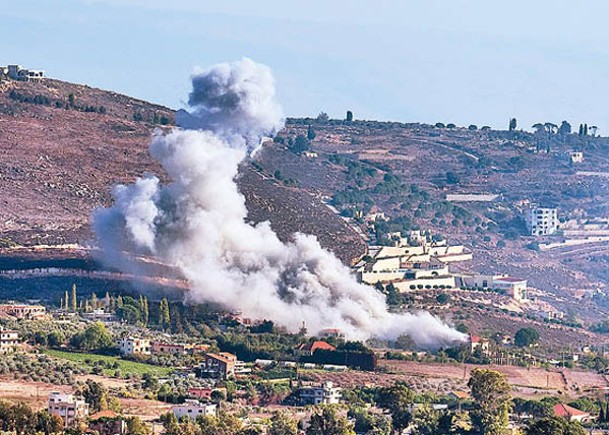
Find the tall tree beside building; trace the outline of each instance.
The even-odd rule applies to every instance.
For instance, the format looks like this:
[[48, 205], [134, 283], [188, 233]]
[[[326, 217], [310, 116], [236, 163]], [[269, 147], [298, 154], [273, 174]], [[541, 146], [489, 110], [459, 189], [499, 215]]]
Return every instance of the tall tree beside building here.
[[476, 407], [471, 413], [472, 422], [476, 430], [487, 435], [502, 435], [507, 427], [508, 423], [508, 414], [512, 404], [510, 393], [510, 386], [505, 376], [501, 373], [493, 370], [481, 369], [473, 369], [468, 385], [471, 390], [471, 395], [475, 402]]
[[77, 303], [77, 290], [75, 282], [72, 287], [71, 296], [71, 307], [73, 312], [76, 312], [78, 304]]
[[64, 306], [62, 307], [65, 311], [69, 311], [69, 297], [68, 292], [66, 289], [65, 293], [63, 301], [64, 301]]
[[346, 114], [346, 121], [348, 122], [352, 122], [353, 120], [353, 115], [352, 111], [348, 110]]
[[509, 122], [509, 131], [512, 131], [516, 129], [517, 127], [517, 122], [516, 118], [511, 118]]
[[143, 303], [143, 310], [142, 315], [143, 313], [143, 318], [144, 324], [146, 324], [147, 325], [149, 321], [149, 310], [147, 297], [144, 296]]

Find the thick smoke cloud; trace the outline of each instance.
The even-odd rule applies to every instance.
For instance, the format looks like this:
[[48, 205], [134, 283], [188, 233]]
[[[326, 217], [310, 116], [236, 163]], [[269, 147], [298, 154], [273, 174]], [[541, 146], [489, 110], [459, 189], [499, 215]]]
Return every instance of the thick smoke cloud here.
[[97, 210], [94, 215], [94, 228], [99, 242], [112, 265], [137, 273], [137, 266], [131, 259], [138, 256], [152, 256], [175, 270], [177, 276], [187, 279], [190, 287], [185, 297], [187, 301], [218, 303], [228, 308], [240, 310], [249, 317], [270, 319], [296, 332], [304, 321], [309, 331], [314, 334], [325, 328], [338, 328], [350, 339], [365, 339], [369, 337], [395, 338], [406, 333], [420, 346], [431, 347], [462, 339], [462, 335], [428, 313], [394, 314], [388, 312], [383, 296], [373, 288], [357, 283], [348, 269], [332, 254], [322, 248], [314, 237], [297, 233], [291, 243], [282, 243], [266, 221], [255, 226], [246, 222], [247, 212], [245, 201], [235, 182], [239, 164], [264, 135], [276, 132], [282, 126], [282, 113], [274, 98], [273, 78], [268, 68], [246, 59], [235, 63], [216, 66], [193, 76], [193, 90], [190, 96], [191, 113], [183, 112], [179, 119], [182, 127], [167, 134], [155, 133], [150, 148], [151, 155], [161, 163], [172, 182], [163, 187], [156, 176], [148, 176], [129, 186], [117, 186], [114, 191], [115, 202], [111, 208]]

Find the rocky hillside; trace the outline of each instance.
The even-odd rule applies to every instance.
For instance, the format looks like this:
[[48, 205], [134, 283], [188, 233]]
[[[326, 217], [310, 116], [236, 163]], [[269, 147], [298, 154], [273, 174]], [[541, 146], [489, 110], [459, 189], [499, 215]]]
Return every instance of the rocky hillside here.
[[[128, 183], [147, 172], [160, 173], [160, 167], [149, 157], [147, 148], [150, 136], [155, 128], [169, 128], [174, 122], [174, 112], [167, 108], [111, 92], [54, 80], [47, 79], [40, 83], [8, 82], [1, 85], [0, 102], [0, 246], [81, 243], [91, 241], [90, 214], [95, 207], [109, 204], [112, 186], [118, 183]], [[252, 221], [269, 220], [282, 239], [289, 239], [293, 231], [300, 231], [316, 235], [324, 246], [336, 252], [348, 264], [365, 252], [365, 244], [355, 232], [318, 200], [301, 188], [286, 188], [276, 181], [261, 176], [245, 163], [238, 183], [247, 200]]]

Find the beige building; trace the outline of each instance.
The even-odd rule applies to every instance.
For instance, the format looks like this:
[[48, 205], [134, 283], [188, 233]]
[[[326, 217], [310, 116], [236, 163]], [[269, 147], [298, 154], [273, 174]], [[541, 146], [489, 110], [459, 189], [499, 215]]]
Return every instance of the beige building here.
[[302, 405], [318, 405], [322, 404], [327, 405], [340, 403], [341, 395], [341, 388], [335, 387], [333, 383], [328, 381], [321, 384], [313, 385], [307, 385], [299, 387], [299, 397]]
[[182, 419], [183, 417], [187, 417], [193, 420], [200, 416], [216, 416], [217, 409], [217, 405], [213, 404], [203, 403], [198, 400], [192, 399], [188, 399], [182, 404], [177, 404], [172, 407], [172, 412], [178, 419]]
[[20, 345], [19, 336], [18, 331], [8, 330], [0, 327], [0, 354], [4, 354], [14, 352], [18, 349]]
[[122, 355], [129, 355], [136, 354], [147, 355], [151, 354], [151, 345], [150, 340], [146, 339], [130, 337], [124, 337], [116, 340], [115, 343]]
[[0, 313], [1, 313], [20, 319], [35, 320], [43, 318], [46, 316], [46, 307], [39, 305], [11, 304], [0, 304]]
[[77, 399], [73, 394], [64, 394], [57, 392], [53, 392], [49, 395], [48, 402], [48, 412], [52, 415], [58, 416], [62, 418], [65, 428], [74, 426], [76, 422], [84, 420], [89, 415], [89, 406], [83, 399]]
[[478, 274], [462, 278], [467, 286], [485, 289], [496, 289], [505, 291], [505, 293], [518, 301], [528, 300], [528, 289], [527, 280], [525, 279], [510, 277], [504, 274], [494, 275]]
[[6, 76], [13, 80], [28, 81], [36, 80], [40, 80], [44, 78], [44, 71], [40, 70], [32, 70], [24, 68], [20, 65], [8, 65], [4, 71], [6, 71]]

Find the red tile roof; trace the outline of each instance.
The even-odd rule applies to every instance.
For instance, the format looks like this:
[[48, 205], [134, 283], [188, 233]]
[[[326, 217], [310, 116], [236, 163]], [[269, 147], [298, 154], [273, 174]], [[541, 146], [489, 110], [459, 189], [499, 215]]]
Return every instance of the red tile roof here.
[[582, 411], [565, 404], [556, 404], [554, 407], [554, 412], [556, 416], [561, 417], [567, 418], [580, 416], [582, 417], [586, 417], [590, 415], [589, 413]]
[[92, 420], [97, 420], [103, 418], [115, 418], [119, 416], [116, 412], [109, 410], [102, 410], [90, 416], [91, 421]]
[[324, 341], [315, 341], [311, 343], [307, 343], [300, 345], [298, 349], [303, 351], [307, 351], [313, 353], [317, 350], [319, 349], [326, 350], [335, 350], [336, 348], [328, 343]]

